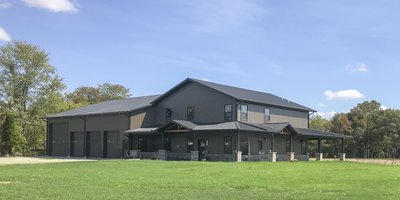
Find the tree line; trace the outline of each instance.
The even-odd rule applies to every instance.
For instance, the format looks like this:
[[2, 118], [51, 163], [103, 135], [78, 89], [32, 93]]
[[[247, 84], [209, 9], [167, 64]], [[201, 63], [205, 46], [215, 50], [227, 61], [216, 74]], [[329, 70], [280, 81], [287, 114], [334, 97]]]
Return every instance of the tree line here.
[[[369, 158], [400, 158], [400, 110], [396, 109], [382, 109], [379, 102], [373, 100], [371, 101], [366, 101], [357, 105], [347, 113], [337, 113], [330, 119], [325, 119], [318, 115], [312, 117], [310, 121], [310, 128], [326, 131], [334, 132], [352, 136], [352, 139], [345, 139], [345, 151], [348, 157]], [[336, 155], [340, 149], [339, 141], [326, 141], [324, 145], [324, 152], [330, 154], [331, 156]]]
[[57, 73], [56, 68], [49, 63], [49, 58], [48, 53], [39, 47], [23, 41], [15, 41], [6, 44], [0, 47], [0, 155], [35, 155], [45, 153], [46, 131], [46, 122], [42, 117], [52, 114], [107, 100], [118, 99], [130, 97], [130, 92], [128, 88], [118, 84], [104, 83], [97, 86], [84, 86], [77, 88], [71, 92], [65, 92], [66, 87], [64, 81]]

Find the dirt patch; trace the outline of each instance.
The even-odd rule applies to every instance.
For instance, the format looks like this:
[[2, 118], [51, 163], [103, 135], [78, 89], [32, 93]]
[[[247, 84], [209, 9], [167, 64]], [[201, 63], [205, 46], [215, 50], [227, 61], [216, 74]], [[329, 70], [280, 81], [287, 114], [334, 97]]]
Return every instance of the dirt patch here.
[[72, 158], [62, 158], [44, 157], [0, 157], [0, 165], [19, 164], [30, 164], [49, 163], [54, 163], [69, 162], [88, 161], [94, 161], [96, 160], [90, 159], [84, 159], [76, 158], [78, 159]]
[[3, 185], [1, 184], [5, 185], [13, 183], [14, 182], [6, 181], [0, 181], [0, 185]]
[[354, 162], [367, 163], [379, 164], [396, 165], [400, 165], [400, 159], [345, 159], [348, 161]]

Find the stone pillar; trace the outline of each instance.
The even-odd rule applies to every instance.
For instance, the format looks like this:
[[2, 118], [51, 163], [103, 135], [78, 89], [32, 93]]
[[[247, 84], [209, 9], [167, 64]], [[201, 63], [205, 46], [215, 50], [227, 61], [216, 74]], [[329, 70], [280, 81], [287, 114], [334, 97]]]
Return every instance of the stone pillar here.
[[287, 152], [288, 157], [288, 161], [294, 161], [295, 159], [295, 152]]
[[268, 161], [272, 162], [276, 162], [276, 158], [277, 152], [269, 152], [268, 159]]
[[165, 150], [158, 150], [157, 155], [157, 159], [160, 160], [167, 160], [167, 151]]
[[346, 159], [346, 153], [340, 153], [339, 156], [341, 161], [345, 161]]
[[199, 151], [191, 151], [190, 157], [191, 161], [198, 161], [199, 159]]
[[241, 151], [237, 151], [236, 156], [236, 160], [237, 162], [241, 162], [242, 160], [242, 152]]
[[140, 150], [130, 150], [129, 152], [131, 153], [129, 153], [131, 158], [134, 159], [139, 159], [140, 157], [139, 153], [140, 155]]
[[323, 159], [323, 153], [315, 153], [316, 157], [317, 162], [318, 161], [322, 161]]

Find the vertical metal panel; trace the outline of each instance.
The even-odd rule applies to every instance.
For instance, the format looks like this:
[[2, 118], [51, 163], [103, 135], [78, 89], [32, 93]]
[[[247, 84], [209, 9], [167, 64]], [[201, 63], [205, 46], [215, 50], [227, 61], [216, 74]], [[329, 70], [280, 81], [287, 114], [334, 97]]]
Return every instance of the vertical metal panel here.
[[68, 123], [52, 123], [50, 126], [50, 131], [49, 135], [50, 141], [50, 151], [51, 149], [50, 155], [53, 156], [68, 156], [69, 152], [68, 151]]

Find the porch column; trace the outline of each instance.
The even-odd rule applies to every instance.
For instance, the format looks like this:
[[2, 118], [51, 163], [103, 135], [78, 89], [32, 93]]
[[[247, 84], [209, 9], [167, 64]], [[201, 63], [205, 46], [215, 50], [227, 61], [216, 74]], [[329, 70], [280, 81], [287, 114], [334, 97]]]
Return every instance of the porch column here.
[[342, 138], [341, 141], [341, 153], [339, 155], [341, 161], [345, 161], [346, 159], [346, 153], [344, 151], [344, 138]]
[[322, 140], [318, 139], [317, 147], [316, 160], [323, 160], [323, 154], [321, 148], [321, 141]]
[[271, 152], [275, 152], [274, 149], [274, 134], [272, 134], [271, 137], [272, 137], [271, 140]]
[[292, 144], [293, 140], [292, 139], [292, 135], [290, 135], [290, 143], [289, 150], [291, 151], [287, 152], [289, 162], [290, 161], [294, 161], [295, 157], [294, 159], [294, 153], [292, 149]]
[[163, 132], [161, 136], [162, 136], [162, 149], [166, 150], [165, 149], [165, 138], [164, 134], [166, 133]]
[[196, 140], [196, 134], [193, 130], [193, 149], [194, 151], [198, 151], [198, 142]]
[[241, 162], [242, 154], [242, 152], [240, 150], [240, 136], [239, 131], [237, 131], [237, 135], [236, 150], [236, 160], [237, 162]]

